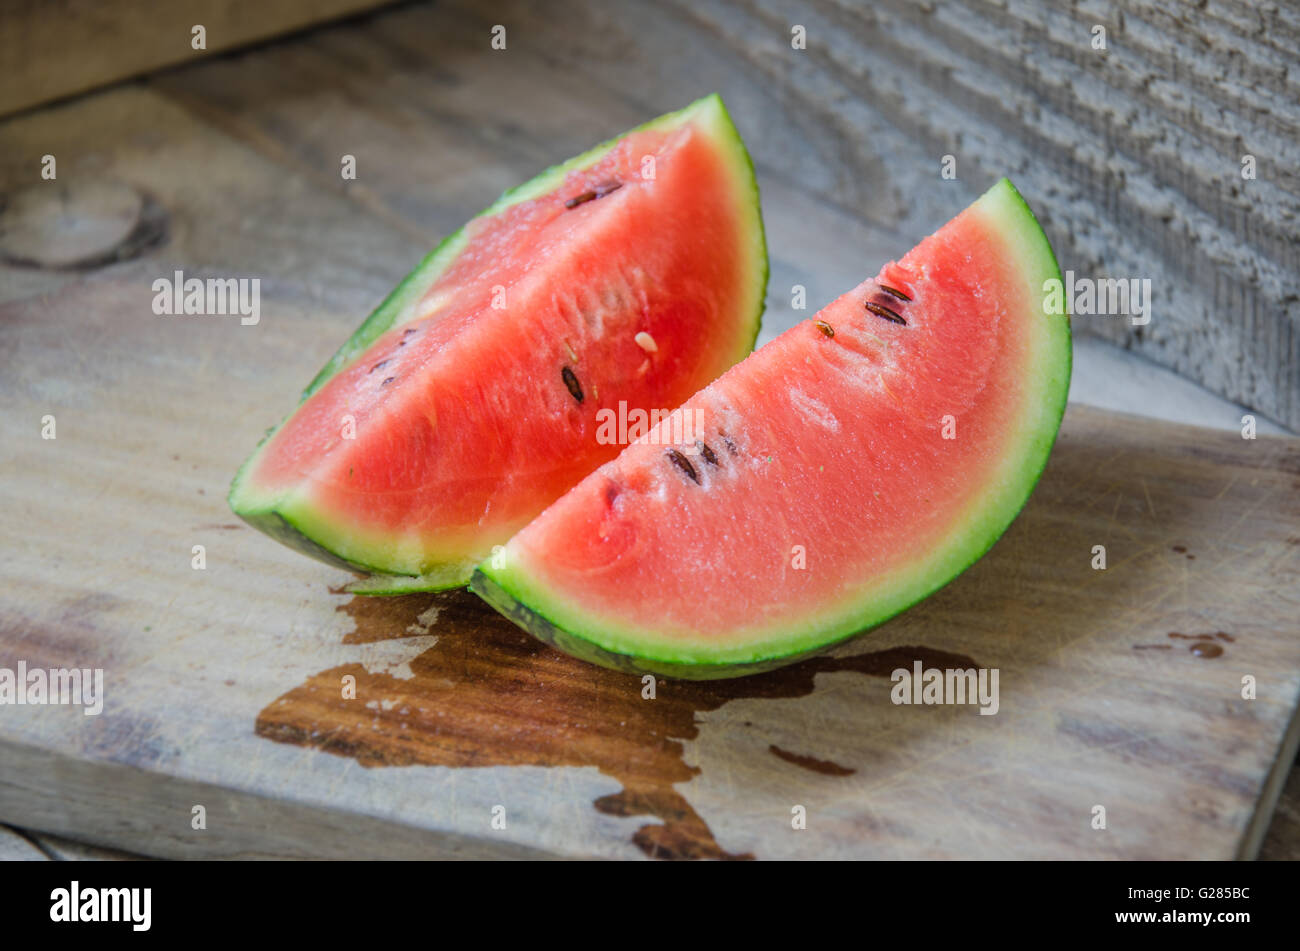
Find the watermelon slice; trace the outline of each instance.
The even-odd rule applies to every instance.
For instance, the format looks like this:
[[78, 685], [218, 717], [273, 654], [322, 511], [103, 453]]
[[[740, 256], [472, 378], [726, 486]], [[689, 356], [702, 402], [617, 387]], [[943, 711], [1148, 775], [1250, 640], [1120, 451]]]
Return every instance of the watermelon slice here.
[[463, 586], [476, 563], [623, 446], [598, 436], [601, 414], [620, 405], [670, 410], [749, 352], [757, 335], [768, 265], [751, 161], [720, 99], [715, 94], [606, 143], [515, 188], [432, 252], [367, 319], [313, 381], [296, 411], [262, 443], [234, 480], [229, 499], [232, 509], [253, 526], [321, 560], [376, 574], [364, 594]]
[[1045, 464], [1065, 407], [1072, 364], [1068, 317], [1044, 312], [1044, 282], [1060, 276], [1054, 255], [1036, 220], [1010, 182], [1004, 180], [904, 257], [754, 353], [686, 402], [679, 412], [694, 423], [696, 439], [674, 443], [668, 422], [660, 425], [558, 500], [475, 571], [470, 587], [522, 627], [564, 651], [608, 667], [694, 679], [742, 676], [789, 663], [878, 625], [938, 589], [976, 561], [1002, 534], [1026, 501]]

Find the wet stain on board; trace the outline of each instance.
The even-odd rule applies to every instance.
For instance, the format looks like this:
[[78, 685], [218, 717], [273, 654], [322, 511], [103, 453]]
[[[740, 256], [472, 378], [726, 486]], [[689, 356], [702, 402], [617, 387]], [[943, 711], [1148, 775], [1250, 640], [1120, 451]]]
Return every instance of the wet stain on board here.
[[1224, 655], [1224, 647], [1216, 641], [1232, 643], [1237, 639], [1232, 635], [1222, 631], [1212, 633], [1196, 634], [1186, 634], [1179, 632], [1168, 632], [1169, 639], [1192, 641], [1188, 649], [1190, 653], [1197, 657], [1205, 659], [1213, 659]]
[[[1224, 648], [1219, 642], [1232, 643], [1236, 642], [1236, 637], [1224, 631], [1200, 634], [1189, 634], [1173, 631], [1167, 634], [1168, 638], [1175, 641], [1190, 641], [1188, 651], [1194, 656], [1205, 659], [1217, 658], [1224, 654]], [[1131, 645], [1134, 650], [1172, 650], [1172, 645], [1165, 643]]]
[[[593, 807], [606, 815], [654, 817], [658, 822], [640, 826], [631, 839], [648, 857], [663, 859], [750, 859], [752, 854], [731, 854], [719, 846], [707, 825], [675, 787], [700, 772], [685, 762], [683, 742], [698, 736], [697, 715], [742, 698], [792, 699], [813, 693], [815, 674], [842, 671], [885, 678], [920, 659], [926, 667], [979, 667], [970, 657], [918, 647], [899, 647], [847, 657], [816, 657], [774, 672], [725, 682], [658, 681], [655, 700], [642, 699], [641, 680], [575, 660], [535, 640], [466, 591], [385, 598], [355, 597], [337, 607], [356, 623], [343, 643], [356, 644], [428, 634], [438, 637], [436, 643], [410, 661], [411, 679], [370, 672], [360, 662], [324, 670], [267, 705], [255, 720], [258, 736], [349, 757], [368, 768], [417, 765], [469, 768], [503, 766], [594, 767], [622, 784], [621, 792], [594, 800]], [[843, 776], [853, 771], [806, 755], [773, 752], [785, 760], [826, 775]], [[342, 699], [342, 677], [356, 677], [356, 700]]]

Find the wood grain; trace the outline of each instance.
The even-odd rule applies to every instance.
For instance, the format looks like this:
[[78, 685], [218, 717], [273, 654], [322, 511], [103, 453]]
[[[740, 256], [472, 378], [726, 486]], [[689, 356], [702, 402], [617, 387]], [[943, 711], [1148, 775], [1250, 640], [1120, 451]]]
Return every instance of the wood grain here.
[[[189, 0], [160, 3], [149, 0], [9, 0], [0, 6], [0, 62], [5, 63], [5, 83], [0, 86], [0, 116], [170, 65], [184, 62], [381, 5], [384, 0]], [[192, 29], [196, 24], [206, 27], [205, 49], [197, 50], [192, 47]]]
[[44, 861], [49, 859], [48, 855], [22, 831], [0, 826], [0, 861]]
[[[499, 189], [646, 116], [613, 79], [635, 73], [636, 43], [591, 40], [607, 83], [563, 72], [537, 33], [515, 31], [509, 60], [492, 60], [473, 12], [421, 8], [186, 70], [0, 124], [0, 190], [38, 187], [39, 156], [55, 146], [62, 154], [60, 180], [121, 182], [152, 198], [167, 215], [165, 239], [91, 271], [0, 265], [0, 664], [103, 667], [109, 685], [106, 712], [94, 718], [68, 707], [8, 707], [0, 715], [0, 821], [161, 856], [878, 856], [1229, 857], [1252, 854], [1292, 748], [1299, 683], [1300, 443], [1145, 422], [1073, 407], [1040, 490], [1010, 532], [972, 571], [922, 606], [830, 657], [734, 685], [659, 684], [656, 700], [641, 700], [641, 685], [541, 649], [467, 595], [363, 603], [332, 592], [345, 578], [240, 527], [222, 501], [233, 469], [365, 311], [444, 231], [487, 203]], [[804, 281], [815, 307], [905, 244], [817, 195], [810, 182], [759, 167], [775, 255], [772, 331], [797, 317], [779, 283]], [[1003, 709], [991, 718], [967, 708], [893, 706], [885, 673], [913, 656], [1000, 668]], [[150, 282], [180, 267], [190, 274], [262, 278], [262, 322], [154, 316]], [[492, 106], [553, 82], [569, 84], [508, 120]], [[768, 127], [752, 101], [736, 115], [751, 145]], [[430, 24], [446, 28], [447, 55], [427, 56]], [[339, 154], [358, 154], [358, 182], [337, 178]], [[1213, 659], [1190, 653], [1204, 636], [1224, 649]], [[1094, 544], [1108, 546], [1108, 570], [1090, 568]], [[1089, 828], [1094, 805], [1107, 806], [1108, 830]], [[807, 807], [808, 829], [790, 829], [792, 806]], [[58, 439], [40, 439], [45, 414], [58, 417]], [[1240, 698], [1245, 674], [1258, 679], [1258, 700]], [[357, 677], [358, 699], [342, 699], [343, 675]], [[669, 17], [664, 33], [686, 40], [691, 30]], [[206, 546], [206, 569], [191, 568], [193, 545]], [[193, 806], [205, 806], [206, 829], [192, 827]], [[637, 26], [629, 5], [618, 29]]]

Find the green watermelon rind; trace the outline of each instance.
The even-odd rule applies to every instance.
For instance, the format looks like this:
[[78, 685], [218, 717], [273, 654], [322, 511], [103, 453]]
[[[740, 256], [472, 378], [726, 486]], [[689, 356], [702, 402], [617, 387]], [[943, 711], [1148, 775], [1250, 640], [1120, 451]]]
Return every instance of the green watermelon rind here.
[[[494, 203], [440, 243], [384, 299], [324, 366], [301, 395], [299, 406], [368, 349], [383, 333], [408, 321], [412, 307], [457, 258], [468, 242], [467, 230], [475, 221], [494, 216], [517, 204], [539, 197], [559, 188], [570, 173], [596, 163], [623, 140], [638, 132], [669, 128], [690, 121], [699, 112], [715, 110], [713, 130], [721, 142], [734, 151], [735, 183], [739, 189], [738, 205], [749, 204], [754, 217], [751, 252], [756, 270], [756, 306], [745, 335], [743, 325], [737, 328], [738, 346], [731, 363], [741, 359], [752, 350], [759, 334], [770, 272], [759, 192], [753, 161], [721, 97], [716, 93], [704, 97], [679, 110], [658, 117], [606, 141], [504, 192]], [[312, 538], [317, 533], [302, 514], [285, 511], [285, 499], [280, 493], [259, 497], [257, 490], [246, 487], [245, 480], [274, 434], [293, 414], [268, 431], [234, 477], [227, 500], [233, 512], [251, 526], [291, 548], [327, 564], [372, 576], [348, 586], [356, 594], [384, 595], [446, 590], [465, 586], [475, 563], [432, 565], [421, 575], [396, 574], [384, 567], [340, 555]]]
[[538, 639], [572, 656], [603, 667], [635, 675], [653, 674], [664, 678], [702, 680], [733, 678], [763, 673], [824, 652], [832, 645], [817, 648], [795, 655], [787, 655], [742, 662], [684, 662], [645, 656], [609, 649], [592, 639], [568, 631], [548, 618], [544, 613], [529, 606], [479, 566], [472, 575], [469, 588], [503, 615]]
[[[862, 609], [830, 627], [816, 627], [794, 632], [776, 647], [761, 651], [745, 645], [719, 649], [682, 646], [662, 639], [657, 643], [643, 635], [620, 636], [608, 621], [584, 614], [580, 606], [561, 603], [509, 563], [495, 567], [491, 559], [480, 564], [471, 578], [470, 588], [504, 615], [546, 643], [589, 662], [624, 672], [693, 680], [735, 678], [761, 673], [829, 651], [879, 626], [916, 605], [963, 573], [987, 553], [1015, 520], [1028, 501], [1045, 468], [1064, 415], [1073, 365], [1069, 315], [1040, 315], [1040, 319], [1055, 321], [1046, 338], [1056, 365], [1045, 367], [1038, 426], [1027, 434], [1022, 447], [1023, 478], [1000, 506], [990, 506], [966, 523], [966, 544], [951, 546], [947, 558], [923, 571], [911, 590], [882, 611], [866, 601]], [[1062, 280], [1059, 265], [1043, 230], [1018, 190], [1004, 177], [983, 196], [995, 203], [1004, 235], [1018, 250], [1028, 283], [1043, 290], [1048, 279]]]

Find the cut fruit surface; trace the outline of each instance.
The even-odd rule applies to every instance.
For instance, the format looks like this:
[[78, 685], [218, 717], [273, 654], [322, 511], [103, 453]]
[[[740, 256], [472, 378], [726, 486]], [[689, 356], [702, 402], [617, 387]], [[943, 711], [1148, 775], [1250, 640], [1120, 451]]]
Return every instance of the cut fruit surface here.
[[683, 678], [736, 677], [789, 663], [881, 623], [944, 585], [980, 557], [1006, 529], [1030, 494], [1046, 462], [1064, 411], [1072, 363], [1068, 317], [1044, 312], [1045, 282], [1060, 276], [1056, 260], [1038, 224], [1011, 183], [1005, 180], [897, 262], [772, 341], [687, 401], [679, 412], [695, 431], [680, 439], [664, 423], [563, 496], [476, 570], [470, 586], [519, 625], [568, 652], [606, 666]]
[[464, 585], [474, 564], [622, 447], [600, 431], [602, 409], [671, 409], [749, 352], [757, 334], [768, 270], [753, 166], [718, 96], [710, 96], [556, 167], [506, 195], [437, 248], [374, 312], [312, 382], [297, 410], [266, 439], [237, 475], [229, 496], [232, 509], [252, 525], [320, 559], [381, 575], [361, 588], [369, 594]]

